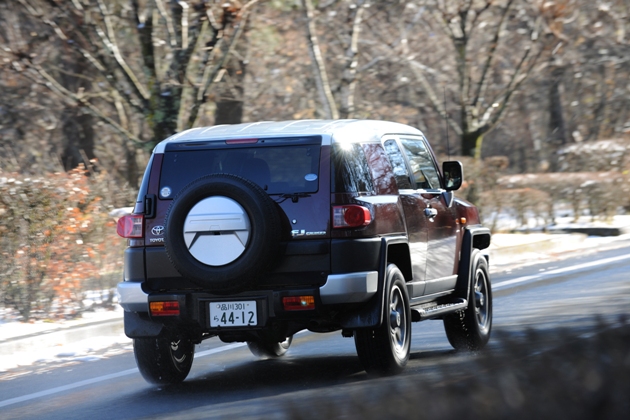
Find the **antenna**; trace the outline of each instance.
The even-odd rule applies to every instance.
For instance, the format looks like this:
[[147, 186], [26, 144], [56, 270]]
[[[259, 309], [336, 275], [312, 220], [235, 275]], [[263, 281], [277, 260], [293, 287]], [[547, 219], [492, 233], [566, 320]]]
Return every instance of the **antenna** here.
[[443, 90], [444, 102], [444, 117], [446, 128], [446, 136], [447, 148], [448, 160], [450, 161], [451, 159], [450, 152], [449, 133], [448, 120], [446, 104], [446, 89], [444, 86]]

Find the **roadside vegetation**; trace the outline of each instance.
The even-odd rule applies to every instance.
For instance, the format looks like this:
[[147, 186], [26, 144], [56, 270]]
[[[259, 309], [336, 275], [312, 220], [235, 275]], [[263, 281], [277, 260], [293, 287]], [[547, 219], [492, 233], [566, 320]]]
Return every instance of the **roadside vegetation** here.
[[[109, 290], [120, 280], [122, 266], [122, 252], [125, 245], [116, 234], [114, 220], [109, 213], [117, 206], [130, 201], [129, 191], [122, 190], [113, 184], [107, 174], [75, 169], [66, 173], [56, 173], [41, 177], [30, 177], [18, 174], [0, 173], [0, 296], [7, 315], [20, 320], [73, 318], [90, 308], [84, 305], [85, 292], [89, 290]], [[111, 306], [114, 291], [101, 303]]]

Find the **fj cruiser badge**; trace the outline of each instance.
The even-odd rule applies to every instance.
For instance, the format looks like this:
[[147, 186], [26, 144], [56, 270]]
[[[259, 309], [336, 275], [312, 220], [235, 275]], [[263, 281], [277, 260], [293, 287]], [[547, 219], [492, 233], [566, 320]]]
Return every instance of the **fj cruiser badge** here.
[[292, 230], [291, 233], [292, 237], [310, 236], [314, 236], [325, 235], [327, 231], [320, 231], [308, 232], [302, 229], [303, 230]]

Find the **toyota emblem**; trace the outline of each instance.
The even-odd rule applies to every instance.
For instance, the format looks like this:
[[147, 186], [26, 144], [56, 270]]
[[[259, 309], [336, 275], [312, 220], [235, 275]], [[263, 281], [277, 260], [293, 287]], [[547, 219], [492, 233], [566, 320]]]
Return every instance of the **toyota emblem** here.
[[154, 226], [151, 230], [152, 234], [157, 236], [162, 235], [163, 235], [164, 231], [164, 227], [162, 226]]

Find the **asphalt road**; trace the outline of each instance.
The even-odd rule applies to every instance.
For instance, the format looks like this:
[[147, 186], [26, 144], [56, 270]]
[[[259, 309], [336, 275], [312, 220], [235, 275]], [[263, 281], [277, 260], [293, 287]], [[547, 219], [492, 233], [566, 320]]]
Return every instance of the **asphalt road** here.
[[[40, 364], [11, 371], [0, 378], [0, 419], [63, 419], [200, 418], [287, 418], [289, 410], [301, 411], [324, 410], [320, 401], [331, 400], [356, 404], [385, 388], [408, 387], [419, 381], [443, 381], [450, 369], [455, 370], [475, 356], [454, 353], [445, 337], [441, 320], [413, 324], [412, 353], [408, 367], [402, 375], [386, 378], [369, 378], [362, 369], [356, 356], [353, 340], [336, 333], [326, 334], [301, 333], [294, 338], [292, 347], [285, 357], [275, 360], [257, 360], [243, 344], [225, 344], [216, 339], [208, 340], [198, 347], [191, 374], [182, 385], [158, 388], [147, 384], [137, 371], [131, 348], [122, 346], [112, 347], [89, 359]], [[493, 275], [494, 301], [494, 327], [490, 347], [501, 346], [500, 336], [524, 334], [527, 329], [536, 329], [553, 337], [558, 328], [591, 332], [598, 316], [612, 323], [630, 308], [630, 243], [625, 248], [576, 255], [568, 259], [507, 270]]]

